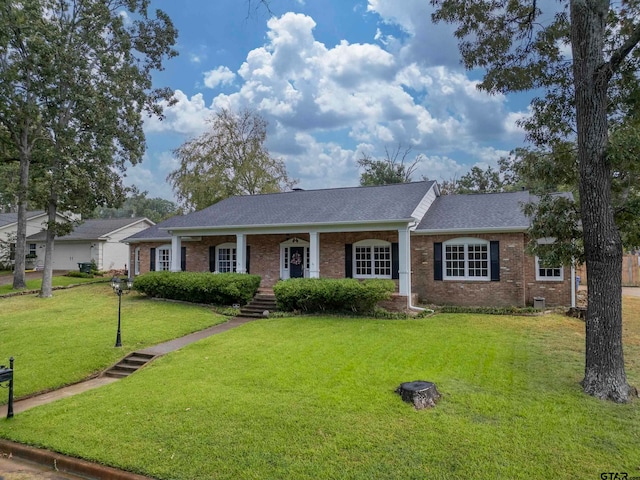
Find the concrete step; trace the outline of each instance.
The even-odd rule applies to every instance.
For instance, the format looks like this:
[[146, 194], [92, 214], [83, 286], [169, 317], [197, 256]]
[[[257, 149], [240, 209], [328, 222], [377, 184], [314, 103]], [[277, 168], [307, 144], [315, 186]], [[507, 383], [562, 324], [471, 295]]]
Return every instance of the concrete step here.
[[276, 302], [276, 298], [275, 295], [271, 294], [272, 295], [266, 294], [261, 294], [259, 293], [254, 296], [253, 300], [264, 300]]
[[241, 307], [241, 310], [253, 310], [255, 311], [268, 309], [269, 310], [275, 310], [276, 308], [276, 304], [260, 303], [251, 303]]
[[103, 376], [115, 378], [123, 378], [130, 375], [148, 363], [155, 357], [154, 355], [137, 352], [133, 352], [116, 364], [104, 372]]
[[272, 311], [276, 310], [276, 305], [270, 304], [272, 305], [256, 305], [251, 304], [241, 307], [240, 311], [242, 312], [246, 311], [255, 312], [262, 312], [266, 310]]
[[126, 357], [122, 361], [122, 363], [133, 365], [137, 365], [139, 367], [147, 363], [155, 357], [153, 355], [136, 353], [134, 353]]
[[251, 312], [241, 311], [239, 315], [238, 314], [238, 318], [250, 318], [255, 319], [260, 318], [264, 318], [263, 311], [259, 312]]

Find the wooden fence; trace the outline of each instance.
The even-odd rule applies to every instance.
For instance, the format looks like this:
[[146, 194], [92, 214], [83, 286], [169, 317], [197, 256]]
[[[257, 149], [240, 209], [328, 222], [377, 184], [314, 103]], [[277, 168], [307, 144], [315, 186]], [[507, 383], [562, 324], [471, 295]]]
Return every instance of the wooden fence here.
[[[623, 254], [622, 269], [622, 286], [640, 286], [640, 254]], [[576, 270], [576, 275], [580, 277], [580, 284], [586, 287], [586, 280], [587, 276], [586, 271], [586, 265], [582, 265]]]

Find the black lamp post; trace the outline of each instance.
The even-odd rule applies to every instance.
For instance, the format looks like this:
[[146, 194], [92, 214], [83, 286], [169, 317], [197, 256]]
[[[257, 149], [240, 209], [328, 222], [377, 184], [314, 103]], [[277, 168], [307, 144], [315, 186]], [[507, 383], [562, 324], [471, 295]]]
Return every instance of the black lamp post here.
[[114, 291], [118, 296], [118, 323], [116, 340], [115, 347], [122, 347], [121, 336], [121, 300], [123, 292], [127, 293], [131, 290], [133, 282], [131, 278], [126, 278], [126, 283], [123, 287], [123, 283], [120, 278], [114, 276], [111, 280], [111, 285]]
[[8, 369], [4, 365], [0, 365], [0, 383], [7, 381], [9, 382], [8, 387], [9, 393], [6, 418], [8, 419], [14, 416], [13, 407], [13, 380], [14, 376], [13, 372], [14, 368], [14, 358], [10, 356], [10, 364]]

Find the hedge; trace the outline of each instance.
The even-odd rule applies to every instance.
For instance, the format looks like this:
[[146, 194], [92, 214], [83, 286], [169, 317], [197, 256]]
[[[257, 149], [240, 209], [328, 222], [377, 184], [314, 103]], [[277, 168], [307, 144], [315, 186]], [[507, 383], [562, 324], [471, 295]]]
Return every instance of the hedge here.
[[195, 272], [169, 272], [163, 271], [146, 273], [135, 278], [133, 288], [138, 291], [152, 297], [178, 300], [196, 303], [223, 305], [231, 305], [235, 303], [243, 305], [249, 302], [256, 295], [262, 277], [256, 275], [229, 273], [223, 273], [219, 274]]
[[300, 278], [280, 281], [273, 288], [277, 303], [278, 309], [288, 311], [301, 311], [309, 313], [316, 312], [344, 312], [371, 313], [379, 302], [390, 298], [395, 289], [395, 283], [391, 280], [383, 280], [373, 279], [369, 280], [343, 279], [320, 279]]

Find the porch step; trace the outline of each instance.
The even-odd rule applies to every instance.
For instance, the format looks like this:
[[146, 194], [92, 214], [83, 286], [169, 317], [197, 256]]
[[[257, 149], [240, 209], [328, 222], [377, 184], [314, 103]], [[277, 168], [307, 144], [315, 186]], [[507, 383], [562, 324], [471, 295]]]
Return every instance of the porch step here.
[[264, 311], [273, 311], [277, 309], [276, 300], [272, 292], [260, 292], [245, 306], [241, 307], [239, 316], [253, 318], [262, 318], [264, 315]]
[[119, 362], [103, 373], [104, 376], [115, 378], [123, 378], [128, 376], [136, 371], [143, 366], [150, 362], [156, 355], [146, 354], [138, 352], [133, 352]]

